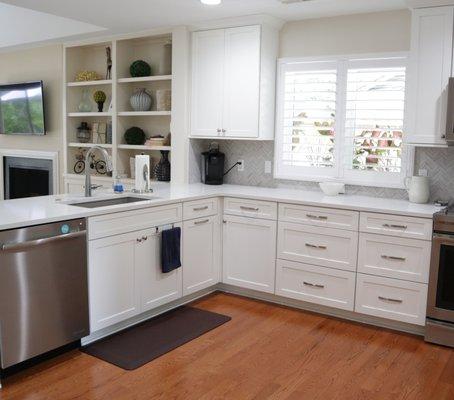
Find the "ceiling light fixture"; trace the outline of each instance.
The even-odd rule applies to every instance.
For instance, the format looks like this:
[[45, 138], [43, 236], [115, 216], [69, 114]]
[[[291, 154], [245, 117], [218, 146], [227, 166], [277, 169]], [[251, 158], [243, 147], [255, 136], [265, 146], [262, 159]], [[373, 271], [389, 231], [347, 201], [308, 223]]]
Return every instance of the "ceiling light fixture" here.
[[200, 0], [202, 4], [209, 5], [217, 5], [221, 4], [221, 1], [223, 0]]

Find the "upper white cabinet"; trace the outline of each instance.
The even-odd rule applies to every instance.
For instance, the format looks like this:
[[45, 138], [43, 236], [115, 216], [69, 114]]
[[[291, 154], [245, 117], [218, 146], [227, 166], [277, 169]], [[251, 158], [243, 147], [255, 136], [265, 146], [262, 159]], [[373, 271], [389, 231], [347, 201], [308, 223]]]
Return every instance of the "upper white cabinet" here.
[[278, 44], [278, 33], [264, 26], [250, 26], [195, 32], [193, 36], [192, 52], [192, 91], [191, 114], [191, 137], [225, 138], [272, 139], [274, 135], [274, 119], [275, 73]]
[[446, 145], [445, 135], [446, 127], [447, 99], [447, 87], [449, 79], [452, 75], [453, 41], [454, 25], [454, 6], [426, 8], [413, 10], [412, 29], [412, 41], [408, 72], [407, 89], [406, 141], [411, 144], [430, 145]]

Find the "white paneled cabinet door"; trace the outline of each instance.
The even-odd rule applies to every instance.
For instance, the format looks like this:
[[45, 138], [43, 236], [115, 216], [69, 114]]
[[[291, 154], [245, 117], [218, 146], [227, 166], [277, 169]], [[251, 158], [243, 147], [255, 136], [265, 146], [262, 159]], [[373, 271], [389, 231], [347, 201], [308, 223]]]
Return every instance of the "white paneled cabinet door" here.
[[[137, 283], [139, 290], [141, 306], [141, 312], [147, 311], [182, 297], [182, 269], [180, 268], [168, 273], [163, 273], [161, 266], [161, 232], [156, 232], [155, 228], [138, 233], [138, 239], [136, 245]], [[175, 226], [181, 226], [181, 224], [175, 224]]]
[[183, 231], [183, 295], [188, 295], [218, 283], [220, 276], [220, 229], [218, 216], [213, 216], [184, 222]]
[[135, 274], [135, 251], [136, 233], [129, 233], [96, 240], [89, 242], [89, 282], [90, 304], [90, 323], [92, 332], [120, 322], [133, 316], [139, 312], [139, 301], [137, 296]]
[[454, 19], [454, 7], [435, 7], [414, 10], [412, 24], [412, 41], [407, 86], [407, 119], [406, 128], [407, 142], [417, 144], [437, 145], [446, 144], [444, 137], [446, 128], [447, 96], [447, 85], [452, 72], [453, 39]]
[[225, 30], [209, 30], [211, 31], [194, 32], [193, 37], [192, 89], [191, 122], [191, 136], [217, 137], [221, 135], [222, 123], [224, 80], [224, 72]]
[[223, 281], [224, 283], [274, 294], [275, 274], [276, 244], [276, 221], [271, 221], [244, 217], [230, 216], [225, 215], [223, 223]]
[[223, 119], [222, 132], [223, 136], [232, 137], [246, 137], [253, 138], [259, 136], [260, 80], [260, 40], [261, 30], [260, 26], [249, 26], [245, 27], [225, 29], [225, 53]]

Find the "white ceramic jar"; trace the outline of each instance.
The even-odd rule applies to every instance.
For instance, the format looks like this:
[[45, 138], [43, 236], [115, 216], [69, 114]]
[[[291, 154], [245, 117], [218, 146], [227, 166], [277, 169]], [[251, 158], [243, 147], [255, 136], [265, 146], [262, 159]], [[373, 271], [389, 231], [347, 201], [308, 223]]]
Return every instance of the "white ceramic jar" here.
[[430, 197], [429, 179], [427, 177], [417, 176], [406, 178], [406, 186], [409, 196], [409, 201], [413, 203], [423, 204], [428, 202]]

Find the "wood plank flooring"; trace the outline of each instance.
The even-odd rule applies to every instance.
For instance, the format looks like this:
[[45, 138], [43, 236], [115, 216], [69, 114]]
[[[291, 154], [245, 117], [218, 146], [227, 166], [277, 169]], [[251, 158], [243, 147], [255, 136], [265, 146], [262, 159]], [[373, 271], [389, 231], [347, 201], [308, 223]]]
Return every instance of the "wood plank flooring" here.
[[349, 322], [231, 295], [217, 293], [195, 302], [194, 306], [232, 316], [232, 321], [177, 349], [135, 371], [125, 371], [78, 351], [71, 352], [7, 379], [0, 394], [0, 400], [81, 399], [85, 400], [152, 399], [195, 399], [199, 400], [228, 399], [241, 400], [245, 399], [328, 400], [332, 399], [367, 400], [454, 400], [454, 350], [426, 343], [419, 337]]

